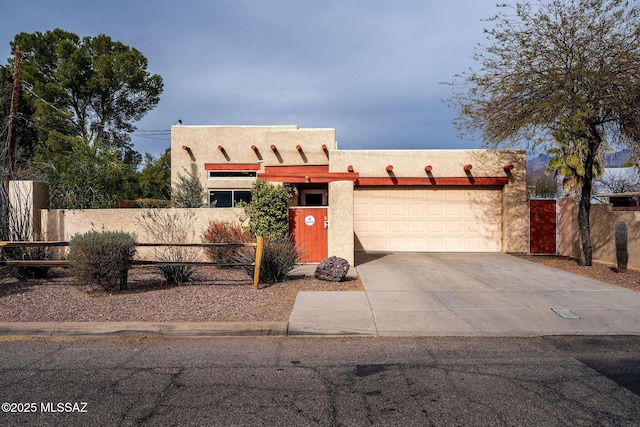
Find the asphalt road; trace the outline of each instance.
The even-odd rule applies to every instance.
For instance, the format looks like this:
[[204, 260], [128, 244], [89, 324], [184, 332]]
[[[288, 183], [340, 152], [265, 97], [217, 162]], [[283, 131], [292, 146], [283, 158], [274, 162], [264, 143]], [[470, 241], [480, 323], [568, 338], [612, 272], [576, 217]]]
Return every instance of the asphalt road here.
[[80, 339], [0, 338], [0, 426], [28, 425], [105, 426], [132, 425], [164, 426], [276, 426], [463, 425], [467, 426], [588, 425], [640, 425], [640, 337], [588, 337], [506, 338], [270, 338], [150, 339], [146, 338]]

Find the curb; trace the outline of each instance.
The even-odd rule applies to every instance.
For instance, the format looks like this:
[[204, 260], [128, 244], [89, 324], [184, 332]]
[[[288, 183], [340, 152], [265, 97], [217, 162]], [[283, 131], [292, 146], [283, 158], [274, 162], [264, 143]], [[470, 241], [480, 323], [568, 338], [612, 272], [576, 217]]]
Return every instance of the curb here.
[[81, 336], [147, 336], [170, 337], [227, 337], [268, 336], [288, 336], [288, 322], [170, 322], [166, 323], [154, 322], [0, 322], [0, 336], [76, 337]]

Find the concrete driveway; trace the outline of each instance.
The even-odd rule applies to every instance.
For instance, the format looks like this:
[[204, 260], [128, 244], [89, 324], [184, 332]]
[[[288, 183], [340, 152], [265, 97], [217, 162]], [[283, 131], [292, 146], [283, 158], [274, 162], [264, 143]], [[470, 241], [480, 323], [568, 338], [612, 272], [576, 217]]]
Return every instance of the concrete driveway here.
[[628, 290], [530, 262], [502, 253], [481, 254], [441, 253], [398, 253], [394, 254], [363, 254], [356, 258], [356, 269], [365, 287], [365, 292], [300, 292], [289, 321], [289, 334], [411, 336], [518, 336], [592, 334], [640, 334], [640, 293]]

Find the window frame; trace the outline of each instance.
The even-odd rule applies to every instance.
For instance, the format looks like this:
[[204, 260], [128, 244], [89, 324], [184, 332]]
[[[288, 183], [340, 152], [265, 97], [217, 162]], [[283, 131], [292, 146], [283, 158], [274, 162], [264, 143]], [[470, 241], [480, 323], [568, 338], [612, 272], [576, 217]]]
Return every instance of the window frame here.
[[[237, 203], [243, 200], [241, 199], [237, 200], [236, 195], [237, 192], [244, 192], [249, 194], [249, 200], [250, 202], [251, 190], [249, 189], [228, 189], [226, 188], [212, 189], [211, 188], [207, 190], [208, 200], [208, 206], [211, 208], [238, 208]], [[219, 205], [213, 206], [211, 204], [211, 198], [213, 194], [222, 192], [226, 192], [231, 193], [231, 206], [217, 206]]]

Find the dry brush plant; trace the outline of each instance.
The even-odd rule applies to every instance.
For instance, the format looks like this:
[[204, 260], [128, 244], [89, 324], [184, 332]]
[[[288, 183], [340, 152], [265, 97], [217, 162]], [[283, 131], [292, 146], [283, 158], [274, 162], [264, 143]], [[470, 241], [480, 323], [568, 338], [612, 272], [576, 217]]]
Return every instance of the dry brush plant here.
[[[193, 209], [149, 209], [143, 211], [134, 221], [142, 227], [148, 239], [153, 243], [161, 243], [168, 244], [167, 246], [153, 247], [154, 257], [159, 261], [174, 262], [194, 262], [200, 260], [199, 251], [193, 248], [178, 246], [171, 246], [170, 243], [189, 243], [194, 241], [195, 233], [191, 226], [194, 221], [196, 214]], [[158, 267], [168, 284], [179, 284], [189, 281], [194, 271], [194, 267], [189, 265], [162, 265]]]

